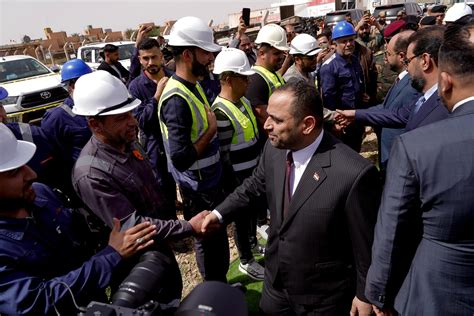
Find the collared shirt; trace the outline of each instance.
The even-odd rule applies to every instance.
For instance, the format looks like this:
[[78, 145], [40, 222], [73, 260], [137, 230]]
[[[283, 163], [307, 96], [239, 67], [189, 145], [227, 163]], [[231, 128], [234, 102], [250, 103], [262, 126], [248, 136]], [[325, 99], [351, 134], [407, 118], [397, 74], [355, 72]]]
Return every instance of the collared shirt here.
[[438, 84], [437, 83], [435, 84], [424, 93], [425, 102], [436, 92], [438, 88]]
[[397, 78], [398, 78], [399, 82], [400, 81], [409, 73], [407, 72], [409, 71], [405, 70], [403, 71], [399, 74]]
[[292, 166], [291, 178], [290, 180], [291, 192], [292, 196], [295, 192], [307, 166], [309, 162], [319, 146], [321, 142], [324, 132], [322, 129], [320, 133], [313, 143], [304, 148], [297, 151], [292, 152], [293, 160], [294, 162]]
[[187, 221], [166, 221], [158, 220], [161, 214], [171, 214], [167, 211], [162, 212], [166, 204], [156, 174], [147, 158], [142, 154], [138, 144], [133, 144], [123, 152], [111, 146], [99, 141], [94, 135], [83, 150], [73, 170], [73, 185], [78, 195], [89, 208], [110, 227], [112, 227], [112, 217], [123, 219], [136, 212], [138, 221], [149, 220], [157, 226], [157, 238], [162, 239], [170, 237], [180, 238], [191, 234], [193, 228]]
[[457, 108], [462, 105], [470, 101], [473, 101], [474, 100], [474, 96], [470, 96], [472, 97], [469, 97], [465, 99], [460, 101], [454, 105], [451, 111], [452, 112], [454, 112], [456, 108]]
[[323, 106], [331, 110], [340, 109], [354, 109], [362, 107], [363, 80], [363, 72], [359, 61], [356, 56], [352, 55], [351, 62], [344, 59], [340, 54], [336, 53], [323, 64], [320, 70], [320, 80], [322, 92]]
[[[160, 173], [167, 172], [166, 161], [166, 157], [164, 153], [163, 141], [159, 124], [159, 119], [157, 111], [158, 106], [158, 102], [154, 97], [158, 85], [143, 72], [140, 75], [130, 82], [129, 87], [130, 94], [143, 102], [132, 111], [139, 124], [140, 132], [140, 140], [152, 164]], [[174, 74], [165, 67], [163, 67], [165, 77], [170, 77]]]

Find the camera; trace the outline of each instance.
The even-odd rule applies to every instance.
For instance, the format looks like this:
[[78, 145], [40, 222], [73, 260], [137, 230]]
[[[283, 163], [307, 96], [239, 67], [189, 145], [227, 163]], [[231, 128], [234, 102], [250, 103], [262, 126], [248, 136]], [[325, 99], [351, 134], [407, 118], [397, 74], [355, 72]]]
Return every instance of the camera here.
[[134, 316], [138, 315], [143, 316], [157, 316], [161, 315], [158, 302], [151, 301], [138, 308], [134, 309], [98, 302], [93, 301], [87, 306], [86, 311], [78, 314], [78, 316], [109, 316], [116, 315], [129, 316], [127, 315]]
[[128, 275], [122, 282], [112, 298], [112, 304], [129, 308], [136, 308], [151, 299], [157, 299], [154, 297], [149, 297], [155, 292], [159, 285], [165, 283], [163, 279], [166, 274], [165, 270], [168, 265], [167, 262], [170, 260], [162, 253], [155, 250], [151, 250], [144, 253], [140, 258], [140, 262], [135, 265]]

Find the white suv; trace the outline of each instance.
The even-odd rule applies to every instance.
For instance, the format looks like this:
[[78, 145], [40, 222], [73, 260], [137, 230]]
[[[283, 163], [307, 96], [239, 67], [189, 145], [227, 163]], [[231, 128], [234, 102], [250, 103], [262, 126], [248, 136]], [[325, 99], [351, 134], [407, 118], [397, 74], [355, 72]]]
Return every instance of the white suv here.
[[20, 121], [28, 123], [33, 123], [40, 120], [46, 109], [56, 106], [62, 103], [64, 99], [68, 97], [68, 93], [61, 84], [59, 75], [31, 56], [20, 55], [0, 57], [0, 85], [8, 91], [9, 97], [2, 101], [8, 117], [10, 121]]
[[119, 47], [119, 61], [128, 71], [130, 67], [130, 58], [134, 51], [135, 46], [135, 42], [129, 41], [123, 41], [119, 42], [105, 42], [89, 44], [79, 47], [77, 55], [79, 59], [81, 59], [87, 64], [95, 71], [103, 60], [100, 56], [100, 52], [106, 44], [111, 44]]

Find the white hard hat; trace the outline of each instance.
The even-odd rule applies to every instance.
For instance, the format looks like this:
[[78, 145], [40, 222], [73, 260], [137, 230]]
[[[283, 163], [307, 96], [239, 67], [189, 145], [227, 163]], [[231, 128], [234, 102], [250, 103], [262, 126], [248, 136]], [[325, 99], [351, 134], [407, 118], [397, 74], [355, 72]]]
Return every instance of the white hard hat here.
[[255, 73], [251, 68], [250, 64], [247, 57], [245, 53], [239, 49], [233, 48], [224, 48], [217, 56], [214, 62], [214, 68], [213, 73], [220, 74], [224, 72], [229, 71], [243, 75], [247, 76], [251, 75]]
[[80, 77], [75, 84], [75, 88], [73, 94], [74, 102], [73, 113], [84, 116], [108, 115], [112, 115], [124, 113], [130, 111], [140, 105], [141, 101], [130, 96], [126, 87], [120, 80], [104, 70], [99, 70]]
[[472, 10], [470, 6], [465, 3], [455, 3], [452, 7], [448, 9], [445, 15], [444, 20], [446, 22], [454, 22], [463, 17], [467, 15], [472, 15]]
[[263, 26], [258, 33], [255, 43], [258, 44], [266, 43], [279, 50], [284, 51], [290, 50], [287, 44], [287, 39], [285, 30], [281, 27], [275, 24], [268, 24]]
[[178, 20], [171, 28], [169, 36], [167, 36], [169, 46], [195, 46], [209, 52], [216, 52], [220, 51], [222, 47], [214, 43], [213, 30], [208, 26], [199, 18], [188, 16], [190, 17], [184, 17]]
[[0, 172], [4, 172], [18, 168], [26, 164], [33, 156], [36, 150], [36, 146], [32, 143], [25, 141], [18, 141], [14, 135], [6, 125], [0, 122]]
[[323, 49], [318, 48], [318, 43], [316, 39], [312, 36], [307, 34], [299, 34], [291, 41], [289, 54], [295, 55], [297, 54], [301, 54], [305, 55], [312, 56], [318, 53]]

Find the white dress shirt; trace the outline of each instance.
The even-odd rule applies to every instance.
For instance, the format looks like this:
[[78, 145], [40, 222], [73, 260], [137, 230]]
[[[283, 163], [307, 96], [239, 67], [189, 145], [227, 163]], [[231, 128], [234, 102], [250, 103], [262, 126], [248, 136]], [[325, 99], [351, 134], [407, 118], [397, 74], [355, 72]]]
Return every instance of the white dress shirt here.
[[451, 111], [452, 112], [457, 108], [463, 104], [468, 102], [474, 100], [474, 96], [470, 96], [472, 97], [469, 97], [460, 101], [454, 105]]
[[322, 129], [321, 132], [315, 140], [315, 141], [306, 147], [300, 150], [292, 152], [293, 159], [294, 163], [293, 162], [290, 181], [291, 195], [293, 196], [304, 172], [311, 158], [319, 146], [321, 142], [324, 132]]
[[[320, 133], [313, 143], [304, 148], [297, 151], [292, 152], [294, 162], [292, 166], [291, 178], [290, 182], [292, 195], [293, 195], [309, 162], [311, 158], [319, 146], [321, 142], [324, 132], [323, 128]], [[215, 209], [212, 211], [218, 218], [220, 223], [223, 223], [223, 217], [217, 209]], [[286, 168], [283, 164], [280, 168]], [[290, 152], [288, 150], [286, 153]]]

